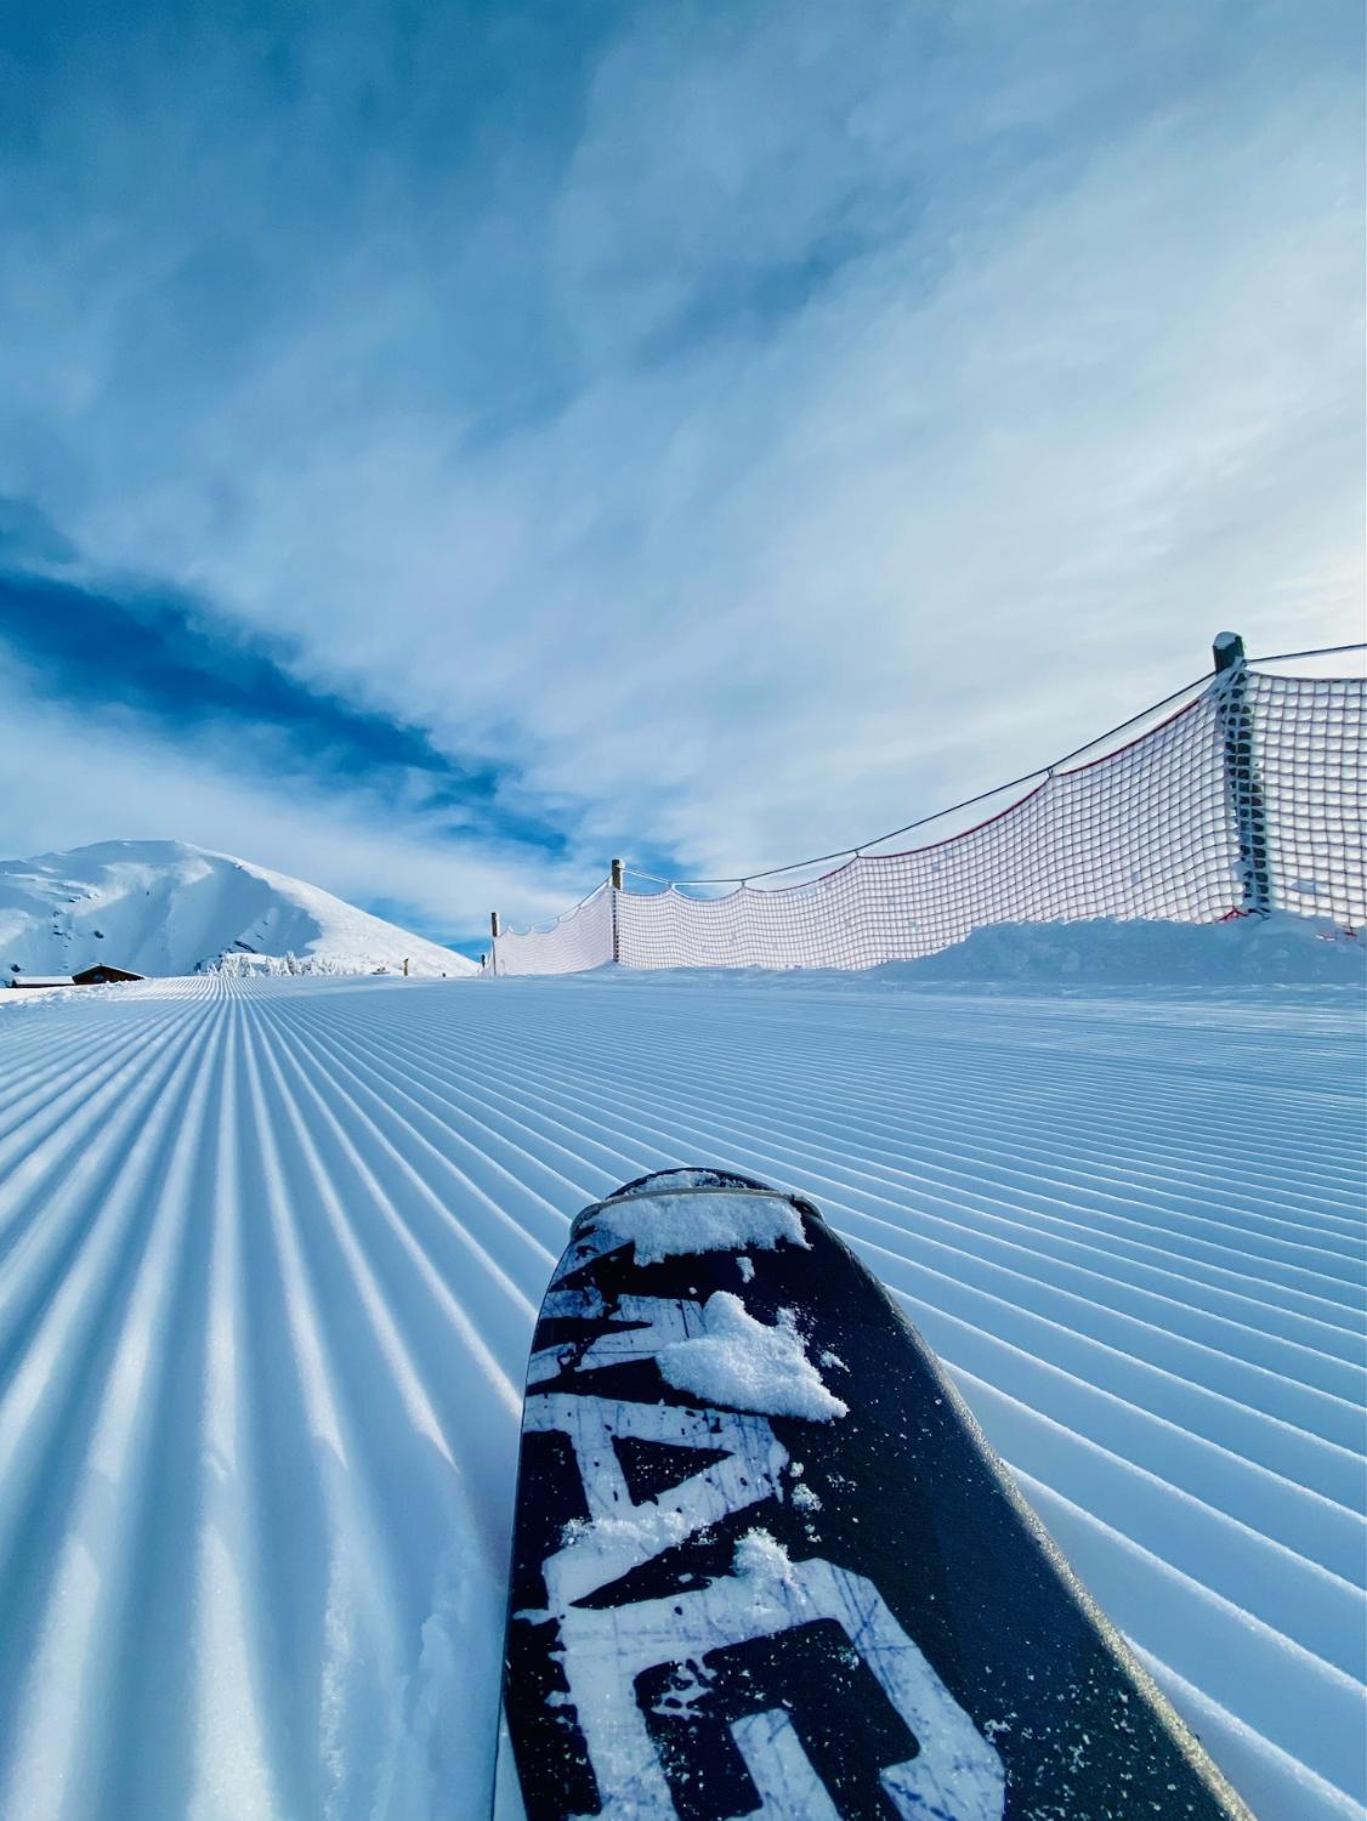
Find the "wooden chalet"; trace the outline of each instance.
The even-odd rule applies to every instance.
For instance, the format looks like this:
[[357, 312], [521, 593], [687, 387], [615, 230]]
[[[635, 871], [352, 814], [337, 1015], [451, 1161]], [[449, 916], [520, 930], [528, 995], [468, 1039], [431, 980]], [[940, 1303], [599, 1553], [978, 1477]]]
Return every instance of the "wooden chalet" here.
[[28, 975], [19, 973], [11, 975], [10, 986], [15, 989], [36, 989], [139, 981], [145, 977], [140, 974], [102, 962], [63, 976]]

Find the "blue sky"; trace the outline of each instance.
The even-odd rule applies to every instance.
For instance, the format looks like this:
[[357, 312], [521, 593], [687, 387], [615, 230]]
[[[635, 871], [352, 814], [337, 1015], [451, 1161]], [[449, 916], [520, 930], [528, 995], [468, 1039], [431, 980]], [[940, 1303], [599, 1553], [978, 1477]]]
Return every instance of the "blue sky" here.
[[54, 4], [0, 23], [0, 640], [10, 707], [0, 728], [0, 852], [25, 854], [111, 837], [177, 836], [291, 871], [440, 936], [477, 942], [492, 904], [520, 922], [576, 898], [614, 851], [652, 868], [735, 873], [860, 839], [1070, 747], [1202, 669], [1211, 633], [1229, 623], [1264, 650], [1360, 637], [1362, 574], [1362, 25], [1356, 5], [1158, 4], [725, 4]]

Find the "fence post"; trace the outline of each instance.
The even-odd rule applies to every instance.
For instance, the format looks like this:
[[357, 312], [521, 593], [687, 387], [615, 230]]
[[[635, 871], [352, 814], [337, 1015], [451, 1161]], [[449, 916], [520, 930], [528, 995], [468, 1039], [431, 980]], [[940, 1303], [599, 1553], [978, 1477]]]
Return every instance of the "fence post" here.
[[492, 973], [497, 977], [498, 971], [497, 942], [500, 934], [500, 924], [499, 913], [495, 910], [490, 913], [491, 939], [491, 947], [490, 956]]
[[1248, 701], [1248, 680], [1244, 644], [1239, 634], [1221, 631], [1212, 643], [1217, 685], [1217, 713], [1222, 734], [1225, 780], [1237, 835], [1242, 902], [1238, 908], [1249, 914], [1266, 915], [1271, 907], [1266, 810], [1261, 780], [1255, 763], [1252, 710]]
[[620, 940], [618, 910], [618, 896], [624, 889], [624, 863], [619, 857], [611, 860], [610, 885], [611, 889], [612, 933], [612, 957], [614, 964], [620, 964]]

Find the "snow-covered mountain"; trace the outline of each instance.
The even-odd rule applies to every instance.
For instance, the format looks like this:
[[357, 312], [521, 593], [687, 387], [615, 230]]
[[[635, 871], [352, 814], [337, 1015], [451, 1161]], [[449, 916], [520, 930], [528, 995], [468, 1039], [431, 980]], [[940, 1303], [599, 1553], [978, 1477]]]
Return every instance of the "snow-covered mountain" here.
[[214, 965], [224, 956], [294, 956], [312, 967], [345, 972], [402, 971], [406, 959], [411, 975], [454, 976], [475, 971], [469, 959], [357, 908], [316, 887], [240, 859], [173, 841], [112, 841], [26, 859], [0, 862], [0, 979], [22, 974], [67, 974], [102, 961], [144, 975], [186, 975]]

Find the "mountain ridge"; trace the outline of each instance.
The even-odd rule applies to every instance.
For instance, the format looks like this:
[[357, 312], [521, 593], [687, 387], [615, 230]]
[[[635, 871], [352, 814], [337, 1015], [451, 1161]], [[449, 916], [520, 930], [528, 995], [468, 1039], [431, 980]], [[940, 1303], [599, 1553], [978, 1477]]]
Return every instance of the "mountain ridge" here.
[[203, 972], [237, 956], [242, 967], [264, 967], [292, 955], [309, 970], [349, 973], [402, 972], [428, 977], [468, 975], [476, 970], [466, 957], [352, 905], [321, 888], [239, 857], [177, 841], [107, 841], [0, 863], [0, 976], [67, 974], [103, 961], [150, 977]]

